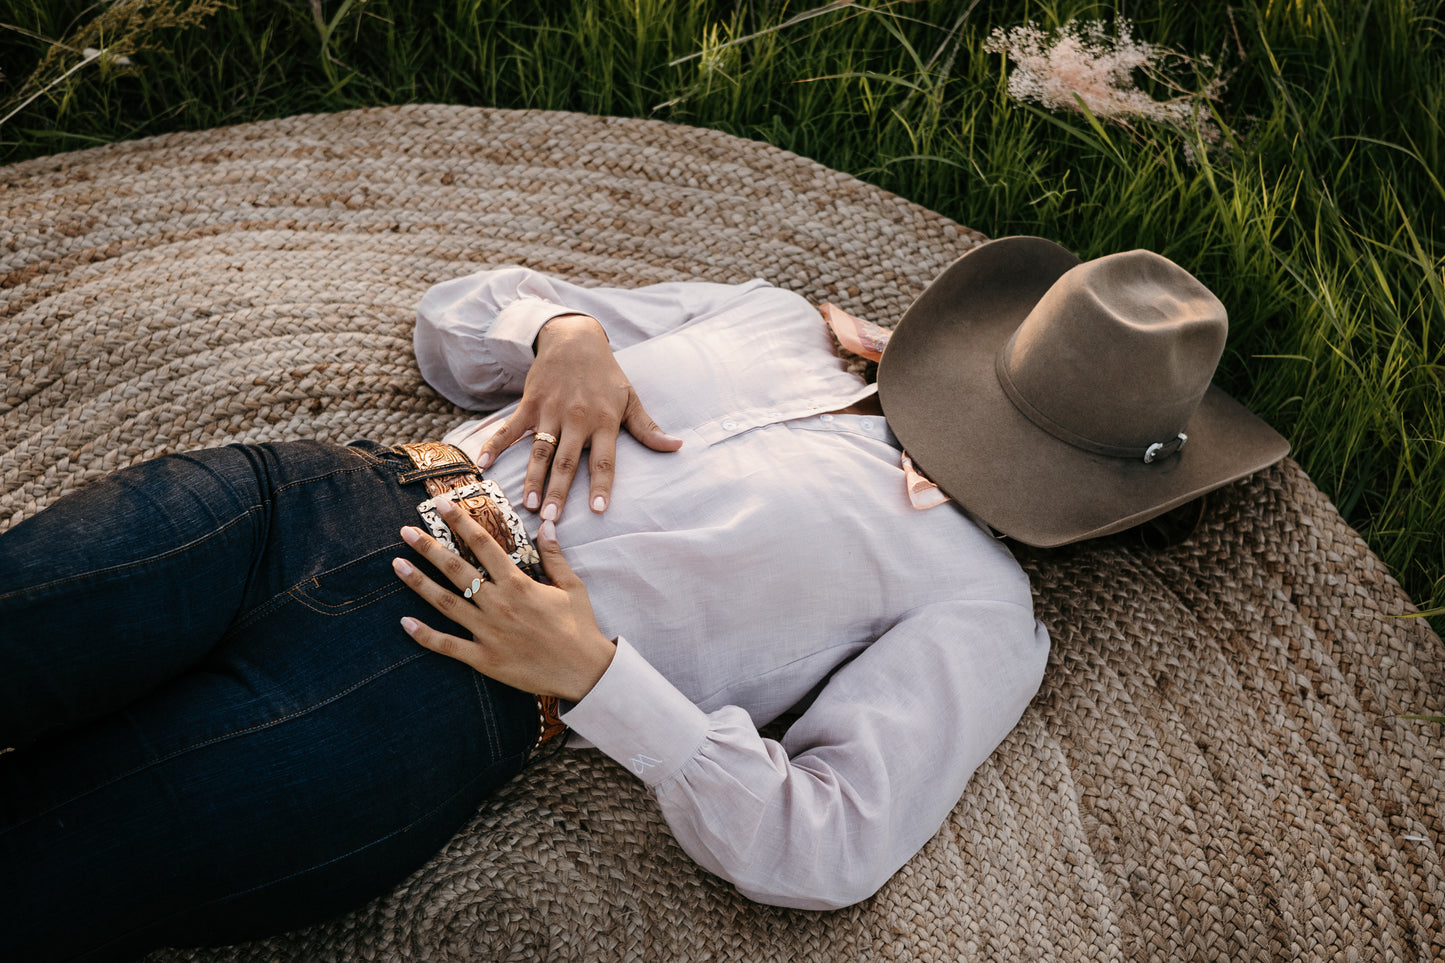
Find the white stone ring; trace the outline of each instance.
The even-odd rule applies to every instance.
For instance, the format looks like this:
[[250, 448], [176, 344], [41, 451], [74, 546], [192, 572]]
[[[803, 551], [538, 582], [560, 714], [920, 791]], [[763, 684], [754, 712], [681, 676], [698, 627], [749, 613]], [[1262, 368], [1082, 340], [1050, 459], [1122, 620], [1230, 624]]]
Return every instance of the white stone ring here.
[[554, 447], [558, 446], [558, 439], [555, 435], [545, 432], [539, 431], [534, 433], [535, 441], [540, 441], [548, 444]]

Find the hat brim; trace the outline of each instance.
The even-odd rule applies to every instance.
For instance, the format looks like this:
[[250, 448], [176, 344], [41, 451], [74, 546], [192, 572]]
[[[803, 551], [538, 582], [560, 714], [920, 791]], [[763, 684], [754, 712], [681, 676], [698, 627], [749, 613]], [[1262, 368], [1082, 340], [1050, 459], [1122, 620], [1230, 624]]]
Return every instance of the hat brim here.
[[1054, 282], [1081, 261], [1061, 246], [1037, 237], [1010, 237], [980, 245], [949, 266], [903, 315], [884, 352], [878, 371], [879, 398], [888, 423], [917, 467], [969, 512], [1003, 534], [1032, 546], [1054, 547], [1123, 530], [1282, 459], [1289, 450], [1287, 439], [1213, 385], [1184, 429], [1189, 441], [1180, 452], [1154, 462], [1098, 455], [1075, 447], [1039, 429], [1012, 404], [1000, 385], [995, 370], [996, 354]]

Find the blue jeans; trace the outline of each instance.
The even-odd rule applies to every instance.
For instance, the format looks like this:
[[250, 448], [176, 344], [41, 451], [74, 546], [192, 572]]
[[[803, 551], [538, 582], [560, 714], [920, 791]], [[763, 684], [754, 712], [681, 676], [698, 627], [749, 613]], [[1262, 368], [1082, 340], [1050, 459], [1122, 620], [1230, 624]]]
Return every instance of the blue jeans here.
[[404, 456], [377, 445], [293, 442], [223, 448], [162, 457], [100, 479], [0, 535], [0, 747], [15, 747], [0, 756], [0, 955], [19, 960], [132, 958], [158, 946], [229, 943], [297, 927], [360, 905], [406, 877], [446, 843], [488, 795], [522, 769], [537, 729], [533, 699], [416, 645], [398, 627], [404, 613], [460, 633], [399, 582], [389, 563], [399, 554], [430, 570], [399, 538], [399, 527], [419, 522], [414, 506], [428, 496]]

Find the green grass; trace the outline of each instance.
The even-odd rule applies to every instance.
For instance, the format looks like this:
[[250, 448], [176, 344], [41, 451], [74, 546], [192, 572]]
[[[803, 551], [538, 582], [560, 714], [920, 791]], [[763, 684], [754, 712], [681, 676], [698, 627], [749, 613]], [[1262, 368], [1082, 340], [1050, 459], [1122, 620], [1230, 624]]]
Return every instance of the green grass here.
[[[762, 139], [847, 171], [993, 235], [1032, 233], [1054, 238], [1087, 258], [1137, 246], [1158, 250], [1201, 276], [1230, 308], [1233, 334], [1218, 379], [1291, 438], [1295, 456], [1424, 608], [1445, 609], [1445, 139], [1445, 31], [1436, 4], [1406, 0], [1259, 0], [1232, 6], [1144, 2], [1126, 7], [1138, 37], [1222, 61], [1233, 73], [1217, 109], [1231, 144], [1196, 168], [1185, 161], [1181, 136], [1163, 129], [1099, 126], [1080, 114], [1050, 114], [1008, 98], [1002, 57], [981, 52], [988, 31], [1032, 20], [1048, 28], [1072, 17], [1113, 19], [1113, 5], [1081, 2], [853, 3], [775, 30], [814, 4], [579, 0], [545, 3], [498, 0], [322, 0], [320, 21], [308, 0], [232, 0], [197, 26], [157, 26], [130, 68], [92, 62], [54, 86], [0, 128], [0, 163], [144, 135], [308, 112], [403, 102], [448, 102], [657, 117]], [[0, 101], [16, 102], [53, 40], [73, 35], [103, 8], [77, 0], [0, 0]], [[124, 30], [111, 25], [104, 41], [125, 50]], [[46, 81], [77, 60], [52, 61]]]

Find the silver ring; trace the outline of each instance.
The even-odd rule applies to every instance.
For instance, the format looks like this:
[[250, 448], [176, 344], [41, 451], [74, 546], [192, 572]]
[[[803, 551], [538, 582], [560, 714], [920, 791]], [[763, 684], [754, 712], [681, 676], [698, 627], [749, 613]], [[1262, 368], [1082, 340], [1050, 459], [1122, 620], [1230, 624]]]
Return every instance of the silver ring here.
[[558, 438], [550, 433], [538, 431], [534, 434], [535, 440], [547, 443], [555, 447], [558, 445]]

